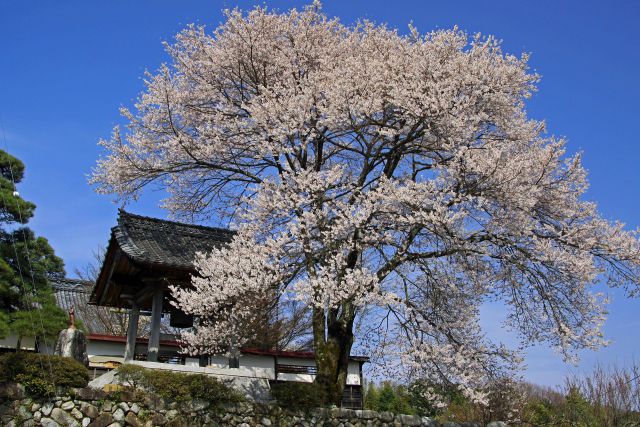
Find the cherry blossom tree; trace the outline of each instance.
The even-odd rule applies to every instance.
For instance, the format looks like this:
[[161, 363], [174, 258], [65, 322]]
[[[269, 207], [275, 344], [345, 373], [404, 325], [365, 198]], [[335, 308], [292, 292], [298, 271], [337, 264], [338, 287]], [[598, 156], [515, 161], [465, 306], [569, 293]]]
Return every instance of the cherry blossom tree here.
[[524, 345], [547, 342], [569, 359], [579, 350], [597, 348], [606, 343], [600, 330], [606, 315], [605, 298], [592, 289], [600, 281], [636, 292], [640, 274], [640, 246], [636, 233], [601, 218], [594, 203], [582, 200], [588, 183], [578, 155], [566, 155], [565, 141], [546, 134], [544, 123], [527, 117], [525, 105], [540, 77], [528, 69], [526, 56], [506, 55], [493, 37], [470, 36], [456, 28], [421, 34], [412, 26], [408, 35], [365, 21], [349, 26], [329, 18], [315, 5], [281, 14], [260, 6], [248, 12], [228, 11], [224, 22], [210, 34], [203, 27], [187, 26], [167, 48], [172, 62], [149, 75], [135, 110], [121, 110], [128, 123], [126, 131], [115, 130], [112, 139], [100, 142], [109, 152], [98, 161], [92, 180], [99, 192], [134, 199], [151, 183], [170, 192], [163, 205], [176, 217], [230, 221], [238, 233], [229, 246], [197, 257], [192, 289], [172, 289], [178, 307], [201, 318], [197, 329], [183, 337], [191, 353], [223, 351], [253, 319], [256, 302], [275, 294], [281, 303], [296, 301], [312, 309], [313, 338], [318, 374], [315, 381], [328, 389], [337, 403], [345, 384], [348, 359], [355, 341], [388, 368], [435, 383], [454, 384], [467, 396], [482, 401], [482, 387], [518, 363], [518, 353], [488, 339], [479, 326], [479, 308], [485, 301], [503, 301], [510, 310], [506, 325], [518, 332]]

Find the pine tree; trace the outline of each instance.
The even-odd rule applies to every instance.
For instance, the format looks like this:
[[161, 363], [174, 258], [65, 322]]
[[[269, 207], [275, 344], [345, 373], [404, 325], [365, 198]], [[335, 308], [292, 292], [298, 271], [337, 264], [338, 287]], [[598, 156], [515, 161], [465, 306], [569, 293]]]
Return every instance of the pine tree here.
[[379, 410], [379, 391], [374, 382], [370, 382], [366, 388], [365, 398], [364, 401], [364, 405], [366, 409], [375, 410]]
[[65, 277], [64, 264], [61, 258], [57, 257], [53, 249], [45, 238], [37, 236], [25, 225], [34, 215], [35, 205], [21, 198], [14, 185], [20, 183], [24, 176], [25, 165], [19, 160], [0, 149], [0, 338], [13, 333], [18, 339], [18, 349], [24, 336], [33, 336], [42, 339], [50, 339], [66, 326], [66, 313], [56, 306], [49, 280]]

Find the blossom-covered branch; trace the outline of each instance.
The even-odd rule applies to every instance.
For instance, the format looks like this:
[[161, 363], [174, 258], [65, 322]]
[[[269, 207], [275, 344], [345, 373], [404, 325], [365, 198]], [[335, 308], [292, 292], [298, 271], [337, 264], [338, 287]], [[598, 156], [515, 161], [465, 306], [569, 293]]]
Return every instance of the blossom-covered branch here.
[[198, 273], [191, 289], [173, 290], [179, 308], [200, 318], [199, 328], [184, 337], [192, 352], [221, 350], [255, 317], [254, 302], [276, 293], [282, 301], [299, 301], [311, 307], [318, 380], [340, 397], [354, 340], [405, 373], [455, 383], [468, 395], [481, 400], [480, 390], [490, 376], [499, 376], [519, 362], [516, 353], [486, 339], [478, 324], [478, 307], [490, 298], [504, 301], [510, 307], [509, 325], [519, 332], [524, 344], [548, 342], [569, 358], [582, 348], [596, 348], [606, 343], [600, 330], [606, 313], [604, 298], [590, 290], [601, 278], [636, 293], [640, 275], [640, 246], [636, 235], [599, 217], [595, 205], [581, 199], [588, 185], [579, 155], [566, 156], [565, 141], [546, 135], [544, 123], [527, 118], [524, 103], [536, 89], [537, 75], [528, 71], [527, 57], [504, 54], [495, 38], [469, 35], [457, 29], [437, 31], [422, 35], [412, 27], [409, 35], [365, 21], [349, 27], [325, 16], [317, 5], [280, 14], [259, 7], [247, 13], [228, 11], [226, 21], [210, 34], [202, 27], [188, 26], [167, 49], [173, 61], [148, 77], [135, 111], [123, 110], [129, 127], [103, 143], [109, 153], [99, 161], [92, 179], [99, 191], [133, 198], [151, 182], [171, 192], [164, 205], [176, 216], [232, 219], [238, 234], [229, 246], [197, 258]]

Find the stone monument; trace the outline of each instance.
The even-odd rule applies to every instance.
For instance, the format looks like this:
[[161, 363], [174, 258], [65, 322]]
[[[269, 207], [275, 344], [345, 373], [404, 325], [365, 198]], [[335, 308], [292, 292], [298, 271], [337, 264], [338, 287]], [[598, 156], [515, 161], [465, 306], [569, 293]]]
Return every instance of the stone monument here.
[[86, 339], [84, 333], [80, 330], [76, 328], [75, 321], [75, 314], [74, 307], [71, 307], [69, 314], [69, 324], [68, 328], [61, 331], [59, 335], [55, 346], [54, 353], [56, 355], [73, 358], [88, 367], [89, 363], [86, 348]]

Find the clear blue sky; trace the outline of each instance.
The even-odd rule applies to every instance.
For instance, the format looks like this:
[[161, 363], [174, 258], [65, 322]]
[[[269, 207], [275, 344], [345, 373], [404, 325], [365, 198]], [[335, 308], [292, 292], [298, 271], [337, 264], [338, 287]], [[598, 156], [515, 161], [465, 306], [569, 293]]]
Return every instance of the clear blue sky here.
[[[18, 188], [23, 196], [38, 205], [32, 228], [48, 238], [71, 272], [91, 261], [91, 252], [108, 241], [109, 230], [115, 223], [117, 207], [105, 196], [96, 195], [86, 183], [86, 177], [99, 154], [97, 139], [109, 136], [112, 126], [119, 123], [118, 106], [129, 105], [141, 90], [144, 69], [154, 70], [166, 58], [160, 42], [167, 40], [187, 24], [195, 22], [214, 27], [222, 20], [221, 9], [231, 7], [251, 8], [253, 1], [175, 1], [163, 0], [59, 1], [0, 0], [0, 116], [4, 124], [9, 151], [27, 164], [26, 181]], [[547, 120], [550, 132], [568, 137], [570, 151], [582, 150], [592, 185], [587, 198], [597, 201], [605, 217], [624, 221], [631, 229], [640, 225], [638, 125], [640, 121], [640, 34], [637, 22], [640, 17], [640, 1], [512, 1], [358, 0], [354, 1], [325, 1], [324, 11], [349, 23], [361, 16], [405, 30], [411, 20], [422, 32], [456, 25], [470, 32], [493, 34], [504, 41], [504, 49], [511, 53], [532, 52], [531, 66], [543, 75], [540, 90], [529, 104], [530, 116]], [[527, 378], [549, 385], [559, 383], [565, 373], [591, 367], [596, 361], [625, 363], [640, 355], [640, 299], [626, 300], [621, 292], [611, 292], [613, 302], [606, 332], [615, 343], [604, 351], [585, 353], [578, 369], [566, 366], [546, 348], [529, 351]], [[163, 217], [167, 215], [155, 206], [162, 194], [152, 193], [127, 208], [133, 212]], [[497, 324], [502, 314], [498, 307], [487, 306], [484, 321], [492, 335], [511, 339]], [[300, 2], [268, 1], [267, 5], [283, 10], [304, 4]]]

